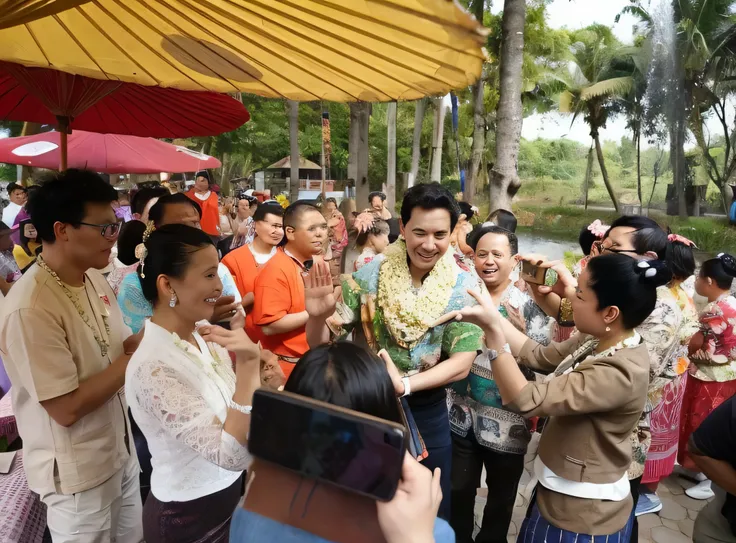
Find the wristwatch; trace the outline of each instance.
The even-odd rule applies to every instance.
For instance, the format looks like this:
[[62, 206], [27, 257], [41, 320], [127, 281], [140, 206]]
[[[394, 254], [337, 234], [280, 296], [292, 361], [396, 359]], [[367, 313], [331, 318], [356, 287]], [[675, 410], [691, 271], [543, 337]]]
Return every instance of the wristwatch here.
[[507, 343], [502, 346], [500, 353], [494, 349], [489, 349], [483, 345], [483, 351], [488, 358], [489, 362], [495, 361], [502, 353], [506, 353], [511, 354], [511, 350], [510, 345]]

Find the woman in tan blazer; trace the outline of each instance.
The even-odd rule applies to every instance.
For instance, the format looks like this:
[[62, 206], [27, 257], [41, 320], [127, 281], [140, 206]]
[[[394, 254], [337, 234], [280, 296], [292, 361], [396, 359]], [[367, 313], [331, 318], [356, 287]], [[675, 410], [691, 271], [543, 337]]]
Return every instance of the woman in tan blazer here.
[[[479, 305], [461, 310], [454, 318], [476, 324], [485, 330], [485, 342], [494, 377], [505, 405], [527, 417], [540, 416], [549, 418], [541, 438], [533, 473], [539, 482], [533, 500], [518, 536], [518, 541], [531, 542], [553, 541], [590, 542], [601, 536], [610, 543], [629, 542], [633, 521], [633, 504], [627, 473], [631, 458], [630, 437], [645, 406], [649, 374], [649, 354], [635, 329], [655, 308], [656, 288], [672, 279], [669, 269], [662, 261], [640, 262], [623, 255], [613, 254], [593, 258], [579, 278], [573, 305], [575, 324], [579, 332], [566, 341], [543, 347], [525, 336], [501, 317], [490, 296], [474, 293]], [[520, 370], [514, 357], [521, 363], [548, 375], [542, 382], [528, 382]], [[562, 264], [551, 266], [560, 273], [567, 273]]]

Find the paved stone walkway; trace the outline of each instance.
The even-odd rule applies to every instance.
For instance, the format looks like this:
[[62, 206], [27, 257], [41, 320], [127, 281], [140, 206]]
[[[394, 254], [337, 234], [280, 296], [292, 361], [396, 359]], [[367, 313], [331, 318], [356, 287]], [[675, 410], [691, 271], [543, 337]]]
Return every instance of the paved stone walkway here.
[[[707, 501], [695, 500], [684, 494], [684, 490], [696, 484], [674, 474], [662, 482], [658, 488], [658, 494], [663, 504], [663, 508], [659, 513], [645, 515], [638, 517], [639, 529], [639, 543], [692, 543], [693, 524], [698, 512], [706, 505]], [[532, 463], [536, 453], [539, 434], [535, 434], [525, 459], [525, 470], [522, 476], [508, 536], [509, 543], [515, 543], [517, 534], [525, 515], [529, 500], [523, 493], [531, 477]], [[487, 498], [487, 488], [480, 488], [478, 492], [475, 509], [476, 533], [479, 528]], [[485, 487], [485, 472], [481, 479]]]

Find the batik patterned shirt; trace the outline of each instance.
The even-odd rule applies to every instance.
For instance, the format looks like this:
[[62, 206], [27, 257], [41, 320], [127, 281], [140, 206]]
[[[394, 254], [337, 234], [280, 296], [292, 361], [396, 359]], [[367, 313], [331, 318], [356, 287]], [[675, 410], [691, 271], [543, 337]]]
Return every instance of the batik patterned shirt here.
[[[486, 354], [481, 353], [476, 358], [467, 378], [457, 382], [448, 391], [448, 401], [451, 405], [450, 414], [451, 431], [464, 438], [472, 430], [478, 443], [496, 452], [516, 454], [525, 454], [531, 435], [529, 421], [519, 414], [504, 408], [498, 387], [493, 379], [491, 364]], [[550, 343], [554, 320], [544, 314], [528, 293], [522, 291], [512, 283], [505, 291], [499, 303], [499, 311], [518, 329], [536, 342], [546, 345]], [[534, 372], [522, 367], [528, 380], [535, 380]]]
[[477, 303], [466, 290], [485, 288], [474, 270], [469, 269], [448, 250], [418, 289], [412, 286], [404, 242], [400, 240], [387, 249], [385, 259], [374, 259], [352, 274], [342, 276], [342, 299], [335, 314], [328, 322], [333, 331], [341, 338], [361, 323], [368, 344], [375, 351], [385, 348], [400, 372], [406, 376], [427, 370], [456, 353], [477, 351], [481, 348], [482, 330], [475, 325], [461, 322], [453, 322], [431, 327], [434, 322], [446, 313]]

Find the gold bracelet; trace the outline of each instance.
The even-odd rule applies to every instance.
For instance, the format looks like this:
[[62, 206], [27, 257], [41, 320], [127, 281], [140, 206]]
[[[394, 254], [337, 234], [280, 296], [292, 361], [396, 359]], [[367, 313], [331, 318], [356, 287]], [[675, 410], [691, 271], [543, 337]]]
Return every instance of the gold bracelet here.
[[570, 300], [566, 298], [562, 298], [560, 303], [560, 307], [558, 321], [560, 324], [569, 323], [573, 322], [573, 313], [572, 304]]

